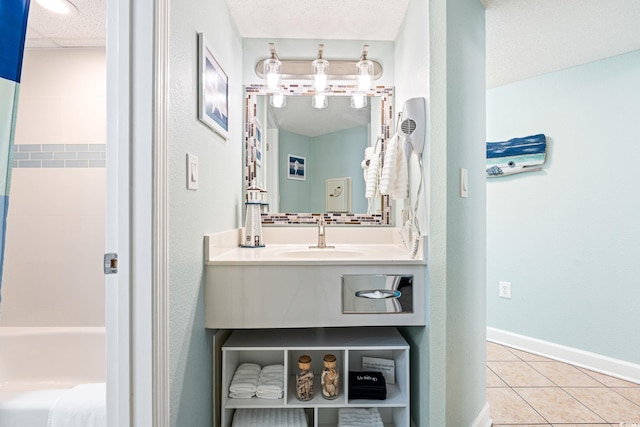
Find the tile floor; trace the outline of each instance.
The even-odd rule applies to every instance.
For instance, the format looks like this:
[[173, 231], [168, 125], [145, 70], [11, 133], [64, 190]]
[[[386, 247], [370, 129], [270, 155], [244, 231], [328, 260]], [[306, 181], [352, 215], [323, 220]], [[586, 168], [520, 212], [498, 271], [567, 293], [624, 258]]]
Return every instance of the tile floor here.
[[503, 427], [517, 426], [521, 427], [544, 426], [578, 427], [612, 426], [640, 427], [640, 384], [632, 383], [574, 366], [493, 343], [487, 341], [487, 400], [490, 406], [493, 425]]

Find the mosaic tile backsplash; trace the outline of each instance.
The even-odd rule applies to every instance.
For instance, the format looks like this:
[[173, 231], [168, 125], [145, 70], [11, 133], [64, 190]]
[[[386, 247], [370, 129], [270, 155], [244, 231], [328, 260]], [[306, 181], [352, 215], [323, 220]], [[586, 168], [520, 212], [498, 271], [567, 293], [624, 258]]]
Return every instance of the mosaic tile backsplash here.
[[106, 144], [16, 144], [14, 147], [13, 160], [13, 168], [104, 168], [106, 160]]

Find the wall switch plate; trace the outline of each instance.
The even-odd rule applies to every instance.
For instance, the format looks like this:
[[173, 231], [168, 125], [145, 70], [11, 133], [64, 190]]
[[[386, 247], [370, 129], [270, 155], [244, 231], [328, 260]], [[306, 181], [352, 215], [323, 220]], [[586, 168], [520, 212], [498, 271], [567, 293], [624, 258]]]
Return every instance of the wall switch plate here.
[[187, 164], [187, 190], [197, 190], [198, 188], [199, 174], [198, 157], [189, 153], [186, 154]]
[[499, 297], [510, 299], [511, 297], [511, 282], [501, 281], [499, 283]]
[[468, 172], [466, 168], [461, 168], [460, 171], [460, 197], [465, 198], [469, 197], [468, 196]]

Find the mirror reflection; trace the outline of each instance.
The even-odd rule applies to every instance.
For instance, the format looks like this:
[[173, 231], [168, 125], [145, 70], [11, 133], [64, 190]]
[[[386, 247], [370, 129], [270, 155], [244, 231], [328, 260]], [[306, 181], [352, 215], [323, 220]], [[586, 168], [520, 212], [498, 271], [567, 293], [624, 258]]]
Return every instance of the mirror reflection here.
[[366, 148], [374, 145], [382, 146], [390, 131], [392, 96], [391, 89], [378, 87], [379, 96], [367, 96], [366, 106], [362, 108], [352, 108], [350, 90], [341, 87], [341, 91], [334, 90], [329, 96], [327, 107], [322, 109], [312, 108], [312, 94], [288, 92], [285, 108], [274, 108], [270, 102], [270, 94], [263, 88], [256, 85], [247, 88], [246, 109], [247, 114], [246, 131], [247, 148], [245, 185], [253, 183], [267, 190], [264, 211], [274, 216], [278, 213], [328, 213], [358, 216], [375, 214], [379, 217], [372, 221], [386, 225], [390, 224], [390, 206], [387, 196], [370, 199], [365, 198], [365, 179], [363, 165]]

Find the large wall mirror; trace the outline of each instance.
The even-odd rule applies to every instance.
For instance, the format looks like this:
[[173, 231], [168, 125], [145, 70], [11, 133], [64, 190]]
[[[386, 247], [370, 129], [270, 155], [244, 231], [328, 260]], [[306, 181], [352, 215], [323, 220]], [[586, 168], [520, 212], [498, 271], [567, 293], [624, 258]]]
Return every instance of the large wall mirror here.
[[283, 86], [287, 104], [282, 108], [274, 108], [270, 102], [271, 93], [264, 85], [249, 85], [245, 90], [245, 189], [254, 184], [266, 190], [262, 220], [264, 225], [315, 223], [319, 214], [323, 214], [329, 223], [351, 225], [392, 225], [392, 211], [389, 196], [370, 199], [365, 198], [365, 181], [362, 163], [365, 159], [365, 149], [372, 146], [382, 151], [393, 130], [393, 88], [380, 86], [367, 93], [366, 108], [352, 108], [351, 99], [357, 87], [349, 85], [330, 86], [328, 93], [328, 106], [322, 109], [312, 108], [313, 85], [294, 84]]

